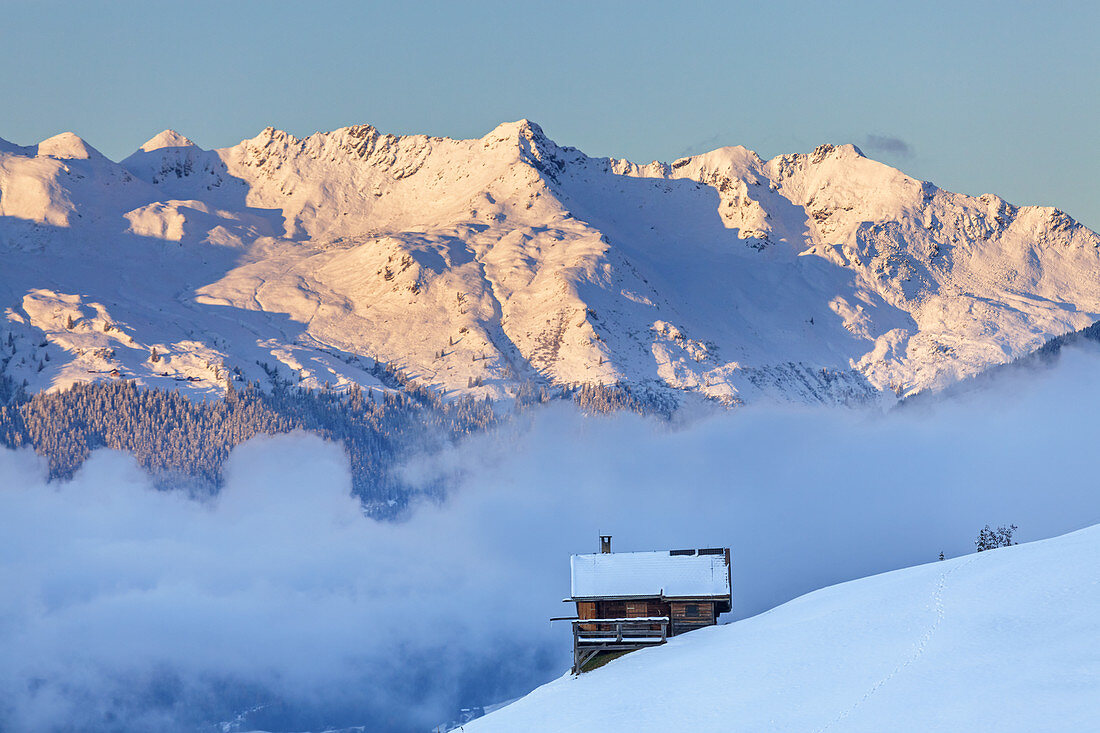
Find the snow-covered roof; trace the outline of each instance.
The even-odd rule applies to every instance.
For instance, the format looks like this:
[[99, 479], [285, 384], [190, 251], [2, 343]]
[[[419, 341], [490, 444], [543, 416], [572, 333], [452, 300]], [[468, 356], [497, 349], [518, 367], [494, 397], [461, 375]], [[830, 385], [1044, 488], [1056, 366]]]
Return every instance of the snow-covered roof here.
[[695, 551], [655, 551], [647, 552], [583, 554], [571, 556], [571, 582], [572, 598], [602, 598], [705, 597], [714, 596], [729, 597], [731, 593], [729, 573], [724, 552], [699, 554]]

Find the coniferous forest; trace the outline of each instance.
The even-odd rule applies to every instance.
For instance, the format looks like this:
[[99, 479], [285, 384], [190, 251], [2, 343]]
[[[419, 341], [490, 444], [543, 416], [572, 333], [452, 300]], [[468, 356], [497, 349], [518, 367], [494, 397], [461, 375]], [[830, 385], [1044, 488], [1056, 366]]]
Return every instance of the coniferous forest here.
[[230, 387], [221, 400], [193, 401], [174, 391], [140, 388], [130, 381], [79, 384], [63, 392], [17, 395], [11, 404], [0, 408], [0, 442], [10, 447], [30, 446], [47, 459], [51, 476], [64, 479], [76, 472], [94, 449], [102, 447], [126, 451], [163, 483], [217, 490], [227, 456], [235, 446], [255, 436], [302, 430], [341, 443], [351, 463], [354, 489], [372, 515], [393, 515], [408, 503], [409, 493], [390, 472], [400, 459], [494, 425], [496, 420], [491, 403], [467, 398], [445, 402], [428, 392], [312, 391], [279, 385], [266, 392], [253, 383], [241, 390]]
[[[388, 372], [383, 375], [391, 390], [305, 390], [276, 379], [268, 390], [253, 382], [238, 390], [230, 381], [222, 399], [194, 401], [175, 391], [139, 387], [132, 381], [82, 383], [64, 391], [27, 395], [9, 379], [0, 376], [0, 444], [15, 448], [28, 446], [47, 459], [51, 478], [70, 478], [97, 447], [128, 451], [160, 484], [214, 492], [220, 487], [224, 465], [232, 449], [253, 437], [302, 430], [341, 444], [350, 462], [354, 492], [373, 516], [390, 517], [398, 515], [414, 494], [392, 470], [403, 460], [493, 427], [508, 416], [490, 401], [465, 398], [444, 401], [437, 393]], [[510, 410], [521, 410], [556, 399], [566, 399], [590, 414], [626, 411], [667, 416], [675, 406], [669, 399], [621, 386], [584, 385], [556, 390], [525, 384], [516, 393]], [[439, 494], [442, 487], [420, 487], [418, 491]]]

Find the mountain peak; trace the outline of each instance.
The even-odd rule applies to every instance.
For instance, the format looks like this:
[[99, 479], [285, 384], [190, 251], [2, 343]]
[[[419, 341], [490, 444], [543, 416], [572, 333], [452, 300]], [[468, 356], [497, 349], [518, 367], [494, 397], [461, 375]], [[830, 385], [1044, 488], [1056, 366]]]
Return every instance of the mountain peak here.
[[[512, 122], [502, 123], [481, 139], [487, 144], [494, 145], [504, 144], [506, 148], [514, 146], [519, 150], [521, 158], [552, 178], [556, 175], [555, 170], [561, 170], [563, 163], [556, 159], [563, 150], [547, 137], [541, 127], [536, 123], [525, 118]], [[551, 160], [555, 161], [552, 165]]]
[[682, 167], [696, 161], [715, 167], [721, 165], [732, 166], [737, 165], [744, 168], [759, 166], [764, 162], [756, 152], [742, 145], [720, 147], [703, 153], [676, 159], [672, 164], [674, 168]]
[[819, 145], [809, 156], [812, 163], [818, 163], [829, 157], [835, 157], [841, 159], [864, 158], [865, 156], [861, 150], [852, 143], [838, 145], [828, 144]]
[[165, 148], [176, 147], [194, 147], [195, 145], [190, 139], [171, 129], [166, 129], [144, 143], [139, 149], [144, 152], [149, 152]]
[[526, 118], [517, 121], [501, 123], [482, 139], [492, 139], [496, 140], [503, 139], [546, 139], [545, 134], [540, 125]]
[[37, 147], [37, 155], [43, 157], [50, 157], [62, 159], [84, 159], [103, 157], [98, 151], [72, 132], [63, 132], [40, 142]]

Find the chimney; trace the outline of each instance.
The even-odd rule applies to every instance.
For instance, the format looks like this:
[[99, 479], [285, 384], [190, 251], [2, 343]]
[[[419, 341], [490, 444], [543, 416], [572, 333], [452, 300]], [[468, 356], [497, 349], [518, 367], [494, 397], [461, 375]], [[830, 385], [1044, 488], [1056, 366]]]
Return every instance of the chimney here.
[[601, 554], [611, 554], [611, 543], [612, 535], [600, 535], [600, 550]]

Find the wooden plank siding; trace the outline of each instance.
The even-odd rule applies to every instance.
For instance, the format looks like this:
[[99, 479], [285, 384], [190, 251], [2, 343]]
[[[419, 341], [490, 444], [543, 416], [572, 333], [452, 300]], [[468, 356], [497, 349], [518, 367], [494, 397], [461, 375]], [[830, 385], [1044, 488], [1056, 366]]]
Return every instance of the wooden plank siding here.
[[637, 599], [628, 601], [616, 600], [595, 602], [598, 613], [598, 618], [641, 618], [665, 616], [669, 616], [669, 604], [663, 602], [658, 599]]
[[681, 621], [710, 624], [715, 622], [715, 603], [706, 601], [688, 601], [686, 602], [673, 602], [669, 604], [671, 610], [670, 617], [675, 621]]
[[[589, 601], [577, 602], [578, 619], [652, 618], [657, 617], [670, 617], [669, 604], [656, 599], [639, 599], [627, 601], [618, 600], [602, 601]], [[582, 630], [587, 631], [597, 630], [601, 625], [586, 625], [582, 625]], [[659, 630], [659, 625], [655, 624], [652, 629]]]
[[[715, 624], [719, 610], [715, 602], [702, 600], [696, 601], [675, 601], [669, 602], [656, 598], [652, 599], [577, 601], [577, 616], [579, 620], [594, 619], [618, 619], [666, 617], [672, 620], [671, 635]], [[580, 629], [585, 632], [603, 630], [604, 624], [583, 624]], [[658, 629], [660, 625], [654, 625], [653, 629]]]
[[671, 602], [671, 624], [670, 635], [674, 636], [683, 633], [696, 629], [716, 624], [715, 603], [706, 601]]

